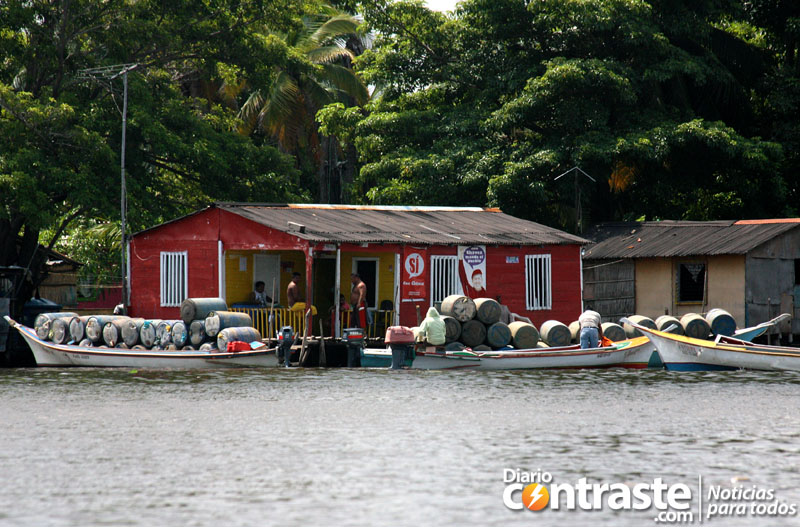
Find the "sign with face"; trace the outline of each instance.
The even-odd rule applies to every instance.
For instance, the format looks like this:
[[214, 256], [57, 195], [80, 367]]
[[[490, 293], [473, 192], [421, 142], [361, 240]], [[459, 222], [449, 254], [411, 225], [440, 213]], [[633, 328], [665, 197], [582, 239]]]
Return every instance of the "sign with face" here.
[[486, 268], [486, 263], [487, 257], [486, 246], [482, 245], [476, 245], [472, 246], [458, 246], [459, 272], [459, 276], [461, 280], [462, 287], [466, 295], [472, 298], [487, 297], [486, 288], [487, 283]]

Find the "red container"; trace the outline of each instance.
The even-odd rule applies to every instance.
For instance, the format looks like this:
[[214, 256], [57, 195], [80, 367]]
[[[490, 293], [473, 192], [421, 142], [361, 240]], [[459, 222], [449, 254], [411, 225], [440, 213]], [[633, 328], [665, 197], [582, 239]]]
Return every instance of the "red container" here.
[[414, 336], [412, 331], [410, 328], [403, 326], [391, 326], [386, 329], [385, 340], [385, 344], [414, 344]]
[[232, 352], [249, 351], [252, 349], [249, 343], [240, 341], [232, 341], [227, 343], [227, 352]]

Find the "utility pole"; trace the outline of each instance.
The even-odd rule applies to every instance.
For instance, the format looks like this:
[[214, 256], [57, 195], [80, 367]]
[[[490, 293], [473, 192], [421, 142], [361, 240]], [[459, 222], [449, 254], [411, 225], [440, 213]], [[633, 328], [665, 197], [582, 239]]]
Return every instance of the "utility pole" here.
[[[123, 80], [123, 97], [121, 143], [121, 173], [120, 177], [121, 187], [120, 207], [121, 215], [121, 262], [122, 296], [123, 313], [127, 313], [127, 307], [129, 302], [128, 293], [127, 258], [127, 245], [126, 226], [127, 204], [125, 165], [128, 88], [128, 73], [140, 67], [140, 64], [120, 64], [96, 68], [80, 70], [78, 77], [85, 80], [92, 80], [98, 82], [102, 80], [112, 81], [121, 76]], [[109, 89], [113, 92], [109, 83]]]
[[575, 209], [576, 213], [576, 228], [578, 233], [582, 233], [582, 208], [581, 193], [579, 183], [579, 176], [582, 175], [596, 183], [595, 179], [579, 167], [575, 166], [555, 178], [554, 181], [556, 181], [562, 177], [572, 173], [574, 174]]

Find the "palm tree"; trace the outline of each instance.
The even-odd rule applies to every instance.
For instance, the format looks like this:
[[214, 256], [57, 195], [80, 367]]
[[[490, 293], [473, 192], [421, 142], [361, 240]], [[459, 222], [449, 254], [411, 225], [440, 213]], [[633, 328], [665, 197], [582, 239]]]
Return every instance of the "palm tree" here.
[[348, 46], [348, 41], [357, 43], [363, 48], [369, 40], [359, 33], [360, 19], [327, 6], [322, 14], [303, 17], [301, 30], [287, 34], [265, 33], [259, 35], [270, 48], [280, 41], [285, 48], [285, 60], [273, 66], [270, 85], [254, 88], [238, 113], [243, 122], [240, 132], [246, 134], [260, 132], [273, 139], [282, 150], [295, 156], [299, 163], [310, 158], [313, 162], [319, 179], [319, 201], [324, 202], [336, 197], [330, 195], [328, 178], [338, 156], [331, 149], [335, 147], [335, 141], [320, 135], [315, 116], [318, 110], [330, 103], [341, 102], [349, 106], [366, 104], [369, 92], [363, 81], [356, 75], [351, 66], [355, 54]]

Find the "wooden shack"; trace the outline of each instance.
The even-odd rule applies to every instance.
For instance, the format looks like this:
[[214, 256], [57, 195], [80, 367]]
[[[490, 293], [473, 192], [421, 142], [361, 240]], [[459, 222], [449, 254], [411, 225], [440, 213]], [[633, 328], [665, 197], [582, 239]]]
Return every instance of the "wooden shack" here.
[[[358, 273], [367, 285], [369, 310], [374, 314], [370, 334], [378, 337], [388, 324], [416, 325], [418, 309], [423, 317], [428, 308], [449, 295], [467, 292], [498, 299], [516, 313], [526, 316], [538, 324], [548, 319], [573, 320], [581, 311], [580, 251], [586, 240], [549, 227], [503, 214], [499, 209], [467, 207], [425, 207], [226, 203], [220, 203], [132, 235], [129, 242], [130, 282], [130, 313], [136, 317], [177, 318], [181, 301], [188, 297], [223, 297], [229, 305], [245, 308], [256, 281], [264, 281], [267, 295], [274, 296], [280, 316], [289, 318], [286, 290], [294, 272], [301, 273], [300, 288], [307, 304], [314, 305], [328, 335], [350, 325], [345, 313], [336, 318], [335, 297], [350, 298], [352, 272]], [[310, 333], [319, 335], [319, 323], [315, 320]], [[264, 308], [251, 311], [257, 318], [264, 314]]]
[[757, 324], [785, 312], [793, 315], [793, 321], [781, 328], [783, 332], [800, 333], [796, 301], [800, 292], [800, 218], [781, 219], [697, 222], [693, 221], [665, 221], [608, 223], [597, 225], [586, 236], [593, 243], [584, 249], [583, 260], [584, 299], [586, 307], [598, 310], [607, 321], [635, 313], [652, 317], [667, 314], [678, 316], [691, 312], [703, 313], [715, 307], [730, 311], [741, 327]]

